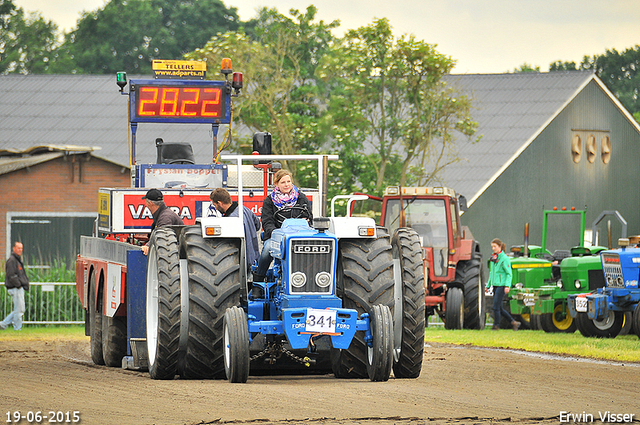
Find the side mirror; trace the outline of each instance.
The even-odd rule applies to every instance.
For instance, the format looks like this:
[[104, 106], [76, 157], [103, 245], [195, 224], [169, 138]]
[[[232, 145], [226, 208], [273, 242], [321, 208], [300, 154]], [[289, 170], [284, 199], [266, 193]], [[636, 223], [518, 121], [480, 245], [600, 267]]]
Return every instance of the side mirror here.
[[466, 197], [462, 195], [459, 195], [458, 197], [459, 207], [462, 212], [466, 212], [468, 209]]

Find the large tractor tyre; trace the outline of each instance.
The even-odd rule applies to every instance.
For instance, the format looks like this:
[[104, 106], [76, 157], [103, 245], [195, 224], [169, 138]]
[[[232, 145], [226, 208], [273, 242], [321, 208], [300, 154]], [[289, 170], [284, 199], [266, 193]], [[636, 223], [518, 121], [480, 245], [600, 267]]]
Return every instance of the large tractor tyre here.
[[463, 327], [466, 329], [476, 329], [481, 330], [485, 328], [486, 314], [486, 303], [484, 289], [485, 286], [482, 281], [483, 272], [482, 257], [479, 252], [474, 252], [471, 259], [466, 261], [461, 261], [457, 264], [455, 281], [462, 285], [464, 289], [464, 320]]
[[118, 316], [110, 317], [103, 314], [102, 321], [102, 348], [104, 364], [109, 367], [121, 367], [123, 358], [126, 354], [127, 332], [127, 323], [126, 316]]
[[586, 337], [609, 338], [615, 338], [619, 333], [622, 327], [624, 319], [624, 314], [621, 312], [609, 310], [608, 314], [605, 318], [598, 320], [593, 320], [589, 319], [586, 313], [578, 313], [580, 319], [577, 324], [582, 335]]
[[401, 307], [394, 312], [394, 334], [395, 362], [393, 366], [394, 376], [398, 378], [416, 378], [420, 375], [422, 364], [424, 348], [425, 322], [425, 300], [423, 259], [424, 251], [421, 245], [418, 233], [411, 229], [403, 228], [396, 231], [392, 240], [393, 258], [399, 260], [402, 275], [401, 296]]
[[151, 236], [149, 246], [146, 291], [146, 321], [147, 345], [149, 364], [149, 372], [152, 379], [160, 380], [173, 379], [178, 369], [180, 330], [181, 298], [180, 283], [180, 258], [177, 237], [174, 231], [168, 228], [157, 228]]
[[563, 303], [562, 301], [556, 301], [554, 307], [553, 313], [544, 314], [540, 316], [540, 324], [543, 330], [548, 333], [573, 333], [576, 329], [576, 325], [574, 320], [569, 313], [567, 303]]
[[630, 333], [633, 334], [633, 312], [629, 311], [625, 311], [627, 312], [623, 312], [623, 322], [622, 327], [619, 333], [618, 332], [618, 336], [622, 336], [630, 334]]
[[232, 383], [245, 383], [248, 378], [250, 368], [249, 337], [247, 317], [243, 309], [239, 307], [235, 306], [228, 309], [225, 313], [223, 320], [224, 369], [227, 379]]
[[246, 299], [246, 284], [240, 281], [240, 244], [238, 240], [228, 239], [202, 238], [200, 225], [184, 227], [181, 239], [181, 252], [186, 256], [188, 272], [188, 333], [181, 376], [188, 379], [196, 379], [225, 378], [224, 366], [223, 331], [223, 318], [227, 308], [241, 305], [241, 299]]
[[455, 287], [451, 287], [447, 289], [445, 301], [446, 304], [445, 309], [445, 329], [462, 329], [464, 321], [464, 297], [462, 289]]
[[[336, 285], [337, 294], [343, 301], [343, 307], [357, 310], [359, 316], [365, 313], [371, 313], [373, 305], [379, 304], [388, 306], [393, 315], [394, 297], [394, 277], [392, 249], [389, 234], [380, 231], [376, 239], [348, 239], [340, 241], [337, 278]], [[363, 332], [356, 332], [349, 349], [331, 349], [331, 362], [334, 375], [338, 378], [368, 378], [367, 367], [368, 347], [365, 341]]]
[[386, 381], [389, 379], [393, 363], [394, 340], [393, 333], [393, 317], [389, 308], [385, 305], [373, 305], [369, 318], [372, 337], [372, 344], [367, 350], [367, 373], [370, 380], [375, 382]]
[[97, 365], [103, 365], [105, 364], [103, 356], [102, 345], [102, 297], [97, 298], [98, 290], [96, 283], [96, 273], [95, 271], [91, 273], [91, 275], [89, 282], [89, 299], [90, 331], [90, 348], [92, 361]]
[[638, 337], [640, 338], [640, 303], [637, 303], [635, 307], [632, 320], [633, 322], [633, 330]]

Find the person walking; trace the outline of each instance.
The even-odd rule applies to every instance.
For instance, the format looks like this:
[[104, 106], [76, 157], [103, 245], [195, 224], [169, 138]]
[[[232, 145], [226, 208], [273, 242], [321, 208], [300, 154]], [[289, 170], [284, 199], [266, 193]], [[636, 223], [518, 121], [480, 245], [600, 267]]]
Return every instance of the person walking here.
[[271, 262], [269, 251], [271, 234], [276, 229], [281, 227], [285, 219], [290, 218], [301, 218], [305, 219], [311, 224], [313, 220], [311, 204], [308, 198], [293, 184], [291, 171], [282, 169], [274, 174], [274, 188], [271, 194], [264, 199], [261, 216], [262, 226], [263, 230], [262, 239], [264, 243], [263, 249], [258, 260], [258, 265], [253, 277], [254, 282], [263, 282]]
[[493, 253], [490, 258], [489, 267], [489, 279], [486, 286], [487, 289], [493, 287], [493, 301], [494, 321], [493, 330], [500, 330], [501, 316], [503, 315], [509, 320], [513, 330], [517, 331], [521, 324], [520, 322], [514, 320], [508, 311], [504, 308], [503, 303], [504, 296], [508, 293], [511, 286], [512, 278], [512, 271], [509, 257], [505, 254], [506, 245], [498, 238], [492, 240], [491, 247]]
[[[173, 225], [184, 225], [182, 220], [174, 211], [167, 207], [163, 199], [163, 195], [161, 191], [157, 189], [150, 189], [142, 199], [145, 200], [145, 204], [148, 209], [152, 213], [153, 221], [151, 228], [151, 232], [158, 227]], [[149, 248], [148, 244], [144, 244], [141, 248], [144, 255], [148, 255]]]
[[12, 249], [12, 254], [6, 262], [5, 285], [7, 292], [11, 295], [13, 303], [13, 310], [0, 324], [0, 330], [4, 330], [12, 323], [15, 331], [21, 331], [23, 320], [23, 315], [25, 311], [25, 303], [24, 292], [29, 290], [29, 281], [25, 271], [23, 262], [21, 257], [23, 252], [23, 244], [19, 242], [15, 242]]
[[[247, 271], [258, 257], [259, 246], [257, 236], [257, 232], [261, 226], [260, 220], [248, 207], [243, 205], [243, 222], [245, 238], [246, 252], [246, 259]], [[238, 202], [232, 200], [228, 191], [223, 188], [215, 188], [210, 195], [211, 204], [221, 213], [223, 217], [239, 217], [239, 206]]]

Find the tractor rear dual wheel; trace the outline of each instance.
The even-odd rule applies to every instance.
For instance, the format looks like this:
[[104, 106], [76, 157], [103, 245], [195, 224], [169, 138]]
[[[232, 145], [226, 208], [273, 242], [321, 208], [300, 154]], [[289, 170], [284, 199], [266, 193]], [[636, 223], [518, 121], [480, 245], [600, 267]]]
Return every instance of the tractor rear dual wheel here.
[[[356, 310], [359, 316], [365, 313], [371, 313], [373, 306], [379, 304], [387, 306], [393, 315], [394, 297], [394, 279], [392, 249], [388, 232], [378, 232], [378, 237], [374, 239], [347, 239], [339, 241], [338, 269], [336, 283], [337, 294], [343, 301], [343, 307]], [[336, 378], [367, 378], [368, 346], [364, 339], [364, 332], [356, 332], [349, 349], [331, 349], [331, 365]]]
[[225, 378], [223, 336], [223, 317], [228, 308], [241, 305], [241, 299], [246, 299], [246, 284], [240, 281], [240, 244], [238, 240], [232, 239], [203, 238], [200, 226], [186, 226], [182, 231], [181, 240], [181, 255], [186, 256], [188, 272], [188, 334], [182, 367], [180, 373], [182, 377], [196, 379]]
[[127, 329], [126, 316], [117, 316], [111, 317], [104, 315], [102, 318], [102, 348], [104, 364], [109, 367], [122, 367], [122, 358], [126, 355]]
[[395, 348], [396, 361], [393, 366], [394, 376], [398, 378], [416, 378], [420, 375], [422, 364], [424, 348], [425, 307], [424, 270], [423, 263], [424, 251], [420, 243], [419, 235], [415, 230], [408, 228], [400, 228], [394, 234], [392, 241], [393, 258], [399, 260], [402, 280], [401, 295], [401, 304], [395, 314], [394, 326]]
[[180, 262], [177, 237], [174, 231], [169, 228], [157, 228], [151, 235], [149, 246], [146, 291], [146, 318], [147, 346], [149, 362], [149, 372], [152, 379], [174, 379], [178, 369], [180, 330], [181, 298], [180, 285]]

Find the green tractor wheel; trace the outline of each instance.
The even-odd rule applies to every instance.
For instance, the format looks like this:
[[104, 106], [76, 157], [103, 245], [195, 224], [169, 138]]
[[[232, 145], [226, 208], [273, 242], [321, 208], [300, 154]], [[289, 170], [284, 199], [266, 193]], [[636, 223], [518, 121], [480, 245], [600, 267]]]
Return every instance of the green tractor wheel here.
[[576, 329], [576, 325], [574, 319], [569, 315], [568, 311], [567, 304], [561, 301], [556, 301], [553, 313], [543, 314], [540, 318], [540, 325], [545, 332], [552, 333], [573, 333]]

